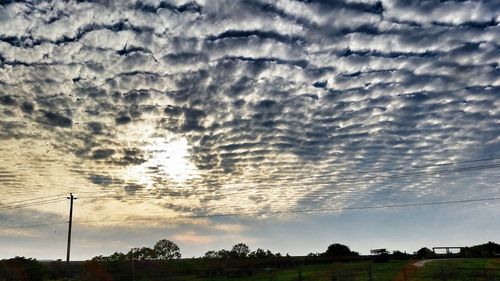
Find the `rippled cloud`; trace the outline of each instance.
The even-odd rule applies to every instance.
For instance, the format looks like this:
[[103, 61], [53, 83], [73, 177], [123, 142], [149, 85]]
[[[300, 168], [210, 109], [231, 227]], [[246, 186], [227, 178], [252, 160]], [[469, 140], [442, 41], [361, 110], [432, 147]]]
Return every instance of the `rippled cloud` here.
[[[420, 199], [479, 197], [499, 193], [494, 168], [435, 175], [433, 171], [458, 167], [428, 165], [494, 157], [500, 149], [499, 46], [499, 7], [495, 1], [263, 1], [172, 1], [17, 1], [0, 5], [0, 133], [1, 147], [0, 181], [6, 201], [28, 193], [35, 195], [75, 191], [91, 203], [82, 208], [90, 218], [109, 219], [115, 217], [201, 215], [282, 211], [412, 202]], [[213, 238], [189, 232], [193, 240], [206, 242]], [[397, 174], [427, 172], [428, 176], [397, 176]], [[485, 163], [468, 163], [461, 168]]]

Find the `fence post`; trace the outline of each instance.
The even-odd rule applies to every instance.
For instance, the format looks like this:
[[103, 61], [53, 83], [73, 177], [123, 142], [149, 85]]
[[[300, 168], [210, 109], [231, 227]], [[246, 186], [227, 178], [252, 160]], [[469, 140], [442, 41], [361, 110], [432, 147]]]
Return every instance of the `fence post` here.
[[440, 271], [441, 279], [443, 281], [447, 281], [447, 280], [444, 269], [441, 265], [440, 267]]
[[370, 264], [369, 263], [368, 272], [369, 281], [373, 281], [372, 270], [372, 265]]

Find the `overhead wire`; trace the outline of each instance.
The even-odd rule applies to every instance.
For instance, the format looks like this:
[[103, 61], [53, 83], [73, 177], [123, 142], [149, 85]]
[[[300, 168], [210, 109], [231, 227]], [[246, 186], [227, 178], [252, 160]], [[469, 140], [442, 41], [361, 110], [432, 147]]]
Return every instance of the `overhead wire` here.
[[[451, 169], [445, 169], [433, 171], [427, 171], [397, 174], [391, 175], [385, 175], [356, 178], [351, 178], [321, 182], [291, 183], [286, 183], [287, 187], [296, 186], [307, 186], [311, 184], [318, 186], [337, 184], [368, 182], [376, 180], [395, 179], [413, 177], [411, 176], [433, 175], [448, 174], [452, 173], [473, 171], [487, 169], [500, 168], [500, 163], [493, 164], [463, 167]], [[242, 188], [226, 187], [227, 188], [216, 190], [218, 189], [205, 189], [200, 192], [189, 193], [191, 195], [206, 195], [208, 191], [212, 195], [223, 195], [228, 196], [241, 194]], [[261, 184], [263, 182], [257, 181], [248, 181], [244, 182], [238, 182], [224, 183], [227, 184], [260, 184], [251, 189], [254, 192], [258, 190], [266, 190], [270, 187], [282, 186], [284, 183], [271, 183]], [[116, 194], [107, 194], [92, 196], [91, 198], [95, 198], [113, 196], [117, 196]], [[147, 197], [143, 195], [138, 194], [133, 196], [135, 197]], [[301, 177], [302, 180], [310, 180], [307, 178]], [[200, 187], [198, 186], [196, 191], [200, 191]], [[371, 171], [367, 171], [363, 173], [371, 173]], [[296, 178], [290, 178], [290, 180], [296, 180]], [[158, 195], [154, 195], [151, 197], [158, 197]], [[217, 193], [218, 190], [224, 193]], [[229, 191], [236, 191], [232, 193]]]
[[[25, 208], [42, 205], [61, 202], [67, 199], [52, 199], [50, 200], [45, 200], [33, 202], [28, 202], [21, 204], [0, 208], [0, 211], [6, 211], [14, 209]], [[296, 194], [285, 196], [288, 201], [293, 199], [310, 198], [324, 198], [325, 196], [332, 195], [331, 193], [324, 194], [324, 192], [320, 194]], [[205, 194], [203, 195], [218, 196], [224, 196], [241, 195], [242, 190], [232, 193], [225, 192], [223, 193], [215, 193]], [[125, 198], [125, 200], [142, 200], [147, 198], [158, 199], [162, 199], [165, 197], [153, 196], [150, 197], [142, 196], [131, 198]], [[104, 196], [96, 196], [88, 197], [84, 196], [84, 197], [80, 199], [94, 199], [109, 198], [109, 195]], [[351, 191], [336, 190], [333, 192], [337, 195], [343, 195], [345, 192], [348, 196]], [[188, 196], [199, 196], [199, 193], [192, 193]], [[216, 208], [221, 207], [225, 207], [226, 205], [221, 206], [211, 206]], [[320, 183], [320, 185], [330, 184], [332, 183]], [[121, 197], [121, 199], [126, 196], [115, 196], [116, 197]], [[488, 166], [489, 167], [480, 167], [483, 168], [492, 168]], [[475, 169], [480, 168], [478, 167], [474, 167]], [[214, 200], [206, 200], [209, 201], [216, 201]], [[348, 199], [352, 197], [347, 196]], [[456, 170], [452, 171], [456, 173]], [[459, 171], [464, 171], [463, 169]], [[253, 192], [256, 190], [252, 190]]]
[[69, 222], [45, 222], [47, 223], [33, 224], [20, 225], [4, 226], [0, 226], [0, 229], [9, 229], [24, 228], [28, 228], [44, 226], [55, 225], [59, 225], [66, 224]]
[[34, 198], [32, 198], [21, 200], [16, 201], [0, 202], [1, 205], [9, 205], [14, 204], [27, 202], [32, 201], [40, 201], [38, 200], [43, 199], [50, 198], [59, 197], [63, 195], [65, 195], [65, 193], [58, 193], [60, 194], [55, 194], [53, 195], [40, 197]]
[[[258, 216], [273, 215], [290, 214], [313, 213], [319, 212], [340, 211], [356, 210], [379, 209], [396, 208], [413, 207], [426, 206], [443, 205], [467, 203], [495, 201], [500, 200], [500, 197], [493, 197], [491, 198], [485, 198], [467, 199], [443, 201], [431, 202], [424, 202], [400, 204], [386, 205], [359, 206], [343, 207], [321, 208], [314, 209], [296, 210], [273, 211], [255, 212], [226, 213], [206, 214], [173, 216], [164, 218], [138, 218], [116, 219], [94, 220], [75, 220], [74, 223], [98, 223], [113, 222], [136, 221], [157, 221], [179, 219], [191, 219], [206, 218], [221, 217], [240, 216], [238, 217], [247, 216]], [[0, 229], [11, 229], [29, 227], [35, 227], [61, 224], [65, 224], [68, 222], [46, 222], [48, 223], [22, 225], [4, 226], [0, 226]], [[153, 214], [161, 214], [159, 213], [150, 213]]]
[[[75, 220], [74, 223], [97, 223], [112, 222], [135, 221], [156, 221], [178, 219], [187, 219], [208, 218], [217, 217], [240, 216], [255, 216], [272, 215], [291, 214], [310, 213], [334, 211], [363, 210], [372, 209], [400, 208], [407, 207], [440, 205], [467, 203], [493, 201], [500, 200], [500, 197], [494, 197], [492, 198], [487, 198], [467, 199], [432, 202], [425, 202], [401, 204], [389, 205], [358, 206], [344, 207], [323, 208], [299, 210], [275, 211], [235, 213], [225, 213], [198, 215], [187, 215], [175, 216], [164, 218], [136, 218], [118, 219], [96, 220]], [[5, 226], [0, 226], [0, 229], [9, 229], [29, 227], [34, 227], [63, 224], [68, 222], [45, 222], [47, 223], [21, 225]]]
[[[500, 167], [500, 164], [493, 164], [485, 165], [462, 167], [454, 169], [421, 172], [405, 173], [401, 174], [380, 176], [366, 177], [355, 179], [346, 179], [341, 182], [332, 181], [323, 183], [315, 183], [315, 185], [321, 185], [337, 183], [347, 183], [378, 179], [395, 178], [399, 178], [418, 175], [430, 175], [435, 174], [460, 172], [494, 168]], [[0, 207], [0, 211], [5, 211], [15, 209], [31, 207], [65, 201], [67, 198], [54, 198], [59, 195], [53, 195], [36, 198], [33, 198], [5, 203]], [[287, 199], [310, 197], [311, 198], [321, 198], [325, 197], [325, 194], [319, 194], [315, 195], [309, 194], [295, 194], [291, 196], [287, 196]], [[126, 198], [126, 200], [134, 199], [135, 200], [141, 200], [147, 198], [164, 199], [159, 195], [154, 195], [150, 197], [142, 196], [136, 196], [133, 198]], [[499, 158], [489, 158], [460, 161], [462, 163], [467, 163], [493, 160]], [[110, 194], [105, 195], [91, 196], [85, 196], [81, 199], [90, 199], [109, 198]], [[217, 196], [219, 195], [228, 196], [232, 194], [227, 192], [221, 193], [215, 193], [214, 190], [204, 190], [212, 192], [208, 195]], [[455, 162], [453, 163], [444, 163], [432, 165], [432, 166], [453, 165], [459, 162]], [[190, 196], [199, 196], [199, 193], [191, 193]], [[372, 173], [375, 171], [371, 171], [357, 172], [360, 173]], [[231, 193], [234, 195], [242, 194], [240, 189], [237, 193]], [[336, 190], [335, 194], [342, 194], [342, 191]], [[370, 207], [362, 207], [362, 209], [371, 208], [380, 208], [381, 207]], [[124, 195], [113, 195], [116, 197], [124, 197]], [[215, 208], [228, 206], [223, 206], [209, 206]], [[482, 201], [491, 200], [493, 199], [482, 199]], [[351, 191], [343, 191], [346, 193], [351, 193]], [[386, 208], [391, 206], [380, 206]], [[463, 200], [459, 202], [469, 202]], [[302, 187], [305, 184], [301, 184]], [[253, 188], [252, 191], [256, 191]]]
[[0, 207], [0, 211], [4, 211], [16, 209], [25, 208], [30, 207], [43, 205], [60, 202], [65, 201], [66, 201], [66, 199], [62, 199], [61, 198], [57, 199], [47, 200], [37, 202], [21, 204], [12, 206], [4, 207]]
[[[207, 218], [216, 217], [239, 216], [250, 216], [273, 215], [286, 214], [309, 213], [319, 212], [338, 211], [356, 210], [377, 209], [413, 207], [422, 206], [443, 205], [464, 203], [483, 202], [500, 200], [500, 197], [495, 197], [491, 198], [485, 198], [469, 199], [455, 200], [432, 202], [425, 202], [401, 204], [387, 205], [360, 206], [344, 207], [323, 208], [300, 210], [296, 210], [255, 212], [233, 213], [206, 214], [204, 215], [193, 215], [175, 216], [164, 218], [133, 218], [110, 220], [75, 220], [74, 223], [93, 223], [110, 222], [133, 221], [163, 220], [178, 219], [184, 219]], [[150, 213], [153, 214], [161, 214], [159, 213]]]

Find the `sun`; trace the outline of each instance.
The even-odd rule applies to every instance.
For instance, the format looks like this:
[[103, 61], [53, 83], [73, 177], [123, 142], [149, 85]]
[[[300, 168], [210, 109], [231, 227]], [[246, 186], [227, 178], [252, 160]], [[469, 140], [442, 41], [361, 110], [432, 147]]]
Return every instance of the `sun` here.
[[183, 138], [175, 139], [167, 142], [163, 139], [157, 138], [159, 139], [153, 139], [152, 143], [145, 148], [151, 153], [152, 157], [145, 164], [149, 167], [154, 167], [162, 174], [169, 176], [173, 180], [181, 182], [191, 178], [195, 176], [197, 172], [197, 168], [190, 160], [189, 146], [187, 140]]
[[150, 188], [154, 186], [156, 179], [159, 177], [167, 178], [178, 183], [182, 183], [197, 176], [199, 171], [190, 159], [190, 147], [187, 140], [181, 137], [173, 137], [171, 138], [149, 138], [146, 144], [142, 148], [147, 156], [147, 160], [143, 164], [128, 167], [125, 173], [125, 177], [128, 181], [146, 186]]

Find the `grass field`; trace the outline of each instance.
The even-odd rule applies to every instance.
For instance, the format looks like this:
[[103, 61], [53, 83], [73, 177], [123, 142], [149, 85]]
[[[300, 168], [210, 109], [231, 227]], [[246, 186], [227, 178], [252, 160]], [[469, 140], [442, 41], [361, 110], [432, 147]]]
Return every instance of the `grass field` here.
[[469, 280], [474, 281], [500, 281], [500, 259], [452, 259], [450, 260], [439, 260], [433, 261], [418, 269], [410, 281], [429, 281], [433, 280], [454, 281], [465, 281]]
[[[244, 271], [253, 266], [237, 266], [237, 264], [226, 264], [221, 267], [225, 275], [207, 277], [199, 276], [194, 273], [172, 274], [151, 267], [135, 271], [135, 281], [167, 280], [172, 281], [228, 281], [232, 280], [239, 281], [500, 281], [500, 259], [478, 259], [465, 259], [433, 260], [420, 267], [412, 265], [419, 260], [394, 260], [384, 263], [375, 263], [369, 260], [362, 260], [347, 262], [337, 262], [321, 264], [299, 265], [300, 263], [288, 267], [278, 268], [252, 267], [255, 269]], [[87, 280], [132, 280], [132, 275], [128, 268], [119, 268], [118, 274], [111, 278], [103, 278], [110, 275], [103, 274], [100, 278], [96, 275], [90, 279], [75, 278], [74, 281]], [[204, 267], [198, 261], [183, 265], [199, 269]], [[173, 265], [172, 269], [178, 269], [182, 262]]]
[[370, 270], [371, 272], [371, 280], [376, 281], [393, 281], [408, 263], [408, 261], [393, 261], [386, 263], [373, 263], [370, 261], [360, 261], [356, 262], [340, 263], [301, 266], [296, 268], [280, 269], [266, 269], [248, 276], [235, 278], [219, 277], [204, 278], [193, 276], [185, 276], [178, 279], [184, 281], [220, 281], [224, 280], [253, 281], [295, 281], [299, 280], [308, 281], [330, 281], [334, 280], [341, 281], [363, 281], [370, 280]]
[[435, 260], [419, 268], [412, 266], [414, 261], [391, 261], [387, 263], [374, 263], [370, 261], [361, 261], [346, 263], [339, 263], [315, 265], [307, 265], [296, 268], [284, 269], [269, 269], [255, 273], [251, 276], [234, 278], [222, 277], [202, 278], [194, 276], [185, 276], [178, 280], [189, 281], [220, 281], [224, 280], [253, 281], [346, 281], [414, 281], [500, 281], [500, 259], [455, 259], [453, 260]]

